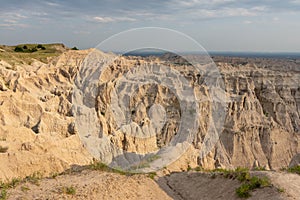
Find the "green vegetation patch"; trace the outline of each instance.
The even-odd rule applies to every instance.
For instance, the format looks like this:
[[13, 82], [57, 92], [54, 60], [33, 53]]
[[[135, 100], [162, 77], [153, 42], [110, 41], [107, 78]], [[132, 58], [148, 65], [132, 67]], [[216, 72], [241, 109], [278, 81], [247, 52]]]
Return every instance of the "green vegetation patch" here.
[[271, 186], [271, 184], [268, 178], [266, 177], [260, 178], [256, 176], [253, 176], [248, 180], [244, 182], [241, 186], [236, 189], [236, 194], [241, 198], [247, 198], [251, 196], [250, 192], [254, 190], [255, 189], [264, 187]]
[[300, 166], [294, 166], [296, 167], [292, 167], [288, 169], [288, 172], [292, 173], [296, 173], [296, 174], [300, 175]]
[[61, 193], [71, 195], [75, 195], [76, 193], [76, 189], [72, 186], [68, 187], [61, 187], [59, 190]]

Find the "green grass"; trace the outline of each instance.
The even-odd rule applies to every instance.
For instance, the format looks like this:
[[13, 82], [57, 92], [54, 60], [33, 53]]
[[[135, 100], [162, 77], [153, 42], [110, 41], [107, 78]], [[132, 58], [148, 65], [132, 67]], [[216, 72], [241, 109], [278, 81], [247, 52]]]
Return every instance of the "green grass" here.
[[[218, 169], [210, 170], [211, 174], [211, 178], [216, 178], [217, 173], [218, 174], [226, 178], [239, 180], [242, 184], [242, 185], [237, 188], [236, 189], [236, 193], [238, 197], [243, 198], [247, 198], [251, 196], [251, 191], [258, 188], [262, 188], [264, 187], [271, 186], [271, 184], [268, 178], [264, 177], [260, 178], [256, 176], [251, 176], [249, 172], [249, 169], [239, 167], [234, 170], [220, 169]], [[199, 171], [203, 171], [200, 167]]]
[[285, 191], [285, 189], [283, 188], [277, 188], [277, 191], [280, 193], [284, 193]]
[[64, 187], [60, 188], [61, 193], [67, 194], [70, 195], [75, 195], [76, 193], [76, 189], [72, 186], [68, 187]]
[[210, 171], [214, 173], [216, 172], [221, 175], [225, 177], [225, 178], [236, 179], [237, 179], [242, 182], [242, 181], [249, 180], [250, 178], [249, 170], [245, 168], [243, 168], [239, 167], [234, 170], [220, 169], [215, 169]]
[[249, 185], [245, 183], [246, 184], [243, 184], [239, 187], [236, 189], [236, 194], [239, 196], [237, 197], [243, 198], [247, 198], [251, 196], [250, 191], [250, 187]]
[[204, 169], [202, 167], [198, 166], [197, 167], [193, 169], [198, 172], [200, 171], [203, 171]]
[[13, 178], [10, 182], [6, 183], [0, 182], [0, 192], [1, 190], [0, 196], [0, 200], [4, 200], [7, 199], [7, 189], [14, 188], [19, 184], [22, 180], [18, 178]]
[[257, 171], [266, 171], [265, 167], [256, 167], [252, 170]]
[[244, 182], [241, 186], [236, 189], [236, 193], [238, 197], [243, 198], [247, 198], [251, 196], [250, 192], [254, 190], [254, 189], [261, 188], [269, 186], [271, 186], [271, 184], [268, 178], [266, 177], [260, 178], [256, 176], [252, 176], [249, 180], [244, 181]]
[[25, 191], [31, 190], [29, 188], [25, 186], [21, 186], [21, 191], [23, 192], [27, 192]]
[[135, 173], [126, 172], [121, 169], [115, 168], [111, 168], [105, 164], [101, 162], [96, 161], [92, 163], [88, 166], [89, 169], [94, 170], [104, 171], [107, 172], [111, 172], [123, 175], [132, 175]]
[[149, 178], [154, 179], [155, 177], [156, 176], [157, 176], [156, 172], [151, 172], [147, 174]]
[[[39, 45], [37, 44], [19, 44], [21, 45], [13, 46], [8, 46], [0, 45], [0, 49], [2, 49], [6, 51], [4, 52], [0, 52], [0, 60], [3, 60], [12, 65], [13, 69], [14, 70], [15, 70], [14, 66], [20, 64], [26, 64], [31, 65], [34, 59], [38, 60], [44, 63], [48, 63], [48, 59], [54, 57], [56, 57], [62, 53], [64, 48], [61, 44], [42, 44], [42, 46], [46, 48], [44, 49], [38, 48], [36, 47]], [[26, 45], [28, 49], [28, 50], [23, 50], [26, 52], [16, 52], [14, 51], [17, 46], [22, 47]], [[32, 48], [37, 48], [37, 51], [35, 52], [29, 52]]]
[[0, 200], [6, 200], [7, 198], [7, 193], [6, 189], [1, 189], [0, 198]]
[[43, 177], [41, 173], [40, 172], [36, 172], [31, 175], [27, 176], [24, 180], [25, 181], [33, 184], [39, 186], [39, 182], [41, 178], [42, 179]]
[[300, 166], [294, 166], [296, 167], [292, 167], [288, 169], [288, 172], [292, 173], [296, 173], [296, 174], [300, 175]]
[[61, 174], [54, 172], [56, 173], [51, 173], [49, 178], [55, 179], [56, 177], [60, 175]]

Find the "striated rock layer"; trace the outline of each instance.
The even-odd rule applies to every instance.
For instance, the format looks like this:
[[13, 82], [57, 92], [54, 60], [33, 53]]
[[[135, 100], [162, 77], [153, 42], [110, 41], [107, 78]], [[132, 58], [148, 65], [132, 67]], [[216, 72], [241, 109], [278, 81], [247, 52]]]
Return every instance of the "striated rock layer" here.
[[[268, 169], [277, 169], [288, 166], [295, 155], [299, 153], [300, 113], [300, 78], [299, 65], [290, 67], [288, 62], [282, 61], [282, 68], [266, 66], [265, 61], [258, 64], [250, 61], [243, 63], [239, 63], [233, 60], [218, 59], [217, 64], [223, 79], [226, 98], [226, 112], [225, 121], [222, 129], [219, 133], [219, 139], [215, 146], [205, 155], [201, 156], [205, 145], [204, 141], [212, 115], [212, 105], [210, 101], [202, 101], [196, 105], [199, 111], [199, 127], [191, 139], [191, 145], [181, 158], [170, 166], [170, 170], [184, 169], [189, 166], [201, 165], [205, 168], [231, 168], [239, 166], [248, 167], [264, 167]], [[56, 171], [61, 171], [75, 164], [83, 165], [91, 162], [93, 158], [83, 145], [78, 135], [78, 128], [76, 124], [72, 107], [75, 96], [73, 94], [74, 80], [86, 79], [90, 75], [97, 75], [96, 71], [92, 72], [81, 71], [83, 60], [92, 50], [68, 51], [55, 58], [50, 59], [46, 64], [34, 59], [30, 65], [22, 63], [13, 66], [4, 60], [0, 60], [0, 178], [4, 179], [19, 176], [25, 176], [37, 171], [47, 174]], [[163, 85], [146, 84], [134, 90], [117, 84], [125, 73], [136, 67], [151, 63], [158, 65], [163, 64], [177, 71], [186, 78], [195, 91], [197, 98], [210, 99], [209, 89], [201, 81], [201, 74], [194, 73], [189, 65], [159, 58], [121, 57], [114, 61], [103, 71], [102, 75], [94, 86], [98, 92], [90, 99], [84, 99], [97, 114], [94, 119], [97, 124], [96, 137], [106, 136], [107, 140], [100, 158], [106, 158], [105, 162], [113, 161], [113, 156], [118, 156], [124, 151], [141, 155], [151, 152], [155, 152], [172, 142], [180, 128], [182, 112], [178, 94], [178, 90], [172, 90]], [[125, 89], [134, 91], [134, 95], [130, 97], [128, 107], [130, 123], [122, 127], [118, 124], [120, 115], [115, 115], [111, 105], [116, 97], [114, 91], [119, 90], [123, 97]], [[108, 61], [112, 55], [101, 53], [104, 60]], [[180, 75], [175, 75], [172, 82], [180, 81]]]

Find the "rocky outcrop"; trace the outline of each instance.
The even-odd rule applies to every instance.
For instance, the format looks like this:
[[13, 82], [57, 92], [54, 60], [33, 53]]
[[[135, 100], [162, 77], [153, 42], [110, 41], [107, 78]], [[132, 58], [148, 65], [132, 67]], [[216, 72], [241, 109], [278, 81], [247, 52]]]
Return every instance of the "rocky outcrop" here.
[[[137, 57], [120, 57], [113, 61], [114, 55], [102, 53], [99, 59], [93, 61], [96, 66], [100, 63], [111, 63], [101, 72], [94, 68], [82, 70], [87, 56], [92, 50], [68, 51], [44, 63], [33, 59], [31, 65], [26, 64], [12, 65], [4, 60], [0, 61], [0, 134], [1, 146], [8, 147], [7, 152], [0, 153], [0, 177], [4, 179], [19, 176], [25, 176], [36, 171], [48, 174], [54, 171], [61, 171], [73, 164], [89, 164], [93, 158], [87, 150], [92, 150], [84, 146], [88, 140], [102, 150], [94, 153], [105, 162], [109, 163], [139, 159], [148, 153], [146, 160], [163, 166], [171, 163], [153, 155], [173, 142], [180, 144], [174, 149], [166, 149], [158, 155], [163, 156], [169, 152], [178, 152], [173, 155], [172, 159], [176, 160], [170, 170], [182, 169], [192, 166], [200, 165], [206, 168], [224, 167], [229, 168], [240, 166], [249, 167], [264, 167], [268, 169], [277, 169], [288, 166], [294, 156], [299, 153], [300, 105], [299, 71], [297, 66], [287, 67], [290, 71], [278, 68], [275, 64], [273, 68], [250, 60], [241, 63], [234, 60], [218, 60], [217, 65], [224, 83], [225, 105], [226, 111], [222, 130], [217, 130], [219, 138], [213, 148], [203, 151], [210, 141], [205, 139], [210, 130], [210, 123], [214, 116], [212, 112], [218, 105], [211, 104], [210, 88], [204, 84], [203, 74], [194, 72], [186, 62], [175, 63], [156, 58], [154, 60]], [[126, 73], [129, 78], [131, 73], [136, 67], [150, 65], [157, 74], [169, 73], [165, 78], [157, 79], [177, 88], [151, 82], [135, 87], [121, 84]], [[182, 104], [184, 97], [189, 97], [189, 93], [184, 93], [186, 87], [192, 88], [200, 102], [194, 105], [199, 111], [199, 117], [193, 110], [188, 110], [189, 102]], [[183, 123], [190, 124], [196, 116], [198, 128], [190, 138], [180, 138], [178, 131], [191, 131], [179, 129]], [[113, 105], [117, 105], [119, 97], [129, 100], [124, 108], [127, 114], [123, 116]], [[87, 119], [91, 126], [84, 131], [79, 125]], [[74, 103], [82, 102], [87, 109], [74, 109]], [[157, 68], [161, 63], [172, 70], [167, 71]], [[126, 91], [132, 93], [132, 96], [126, 96]], [[140, 72], [145, 77], [148, 71]], [[135, 80], [142, 81], [142, 75]], [[80, 138], [83, 131], [86, 137]], [[89, 85], [90, 80], [96, 81]], [[182, 76], [186, 82], [182, 82]], [[285, 62], [281, 61], [283, 67]]]
[[62, 171], [74, 164], [89, 164], [92, 158], [83, 147], [74, 130], [74, 119], [71, 113], [71, 106], [72, 82], [80, 64], [89, 51], [71, 51], [62, 54], [58, 57], [50, 59], [49, 63], [44, 63], [37, 60], [32, 60], [32, 65], [22, 64], [12, 66], [2, 59], [0, 66], [0, 139], [8, 148], [7, 152], [0, 154], [0, 179], [4, 181], [13, 177], [23, 177], [31, 174], [37, 171], [45, 175], [55, 172]]

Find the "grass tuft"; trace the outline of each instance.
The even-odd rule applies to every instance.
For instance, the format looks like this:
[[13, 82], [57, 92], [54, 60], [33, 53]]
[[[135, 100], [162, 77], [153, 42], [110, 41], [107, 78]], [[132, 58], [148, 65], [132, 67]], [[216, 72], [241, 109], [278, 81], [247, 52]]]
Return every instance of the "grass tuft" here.
[[296, 173], [296, 174], [300, 175], [300, 166], [294, 166], [296, 167], [292, 167], [288, 169], [288, 172], [292, 173]]
[[60, 188], [60, 192], [66, 194], [71, 195], [75, 195], [76, 193], [76, 189], [72, 186], [68, 187], [64, 187]]
[[33, 173], [33, 174], [26, 177], [25, 180], [26, 181], [38, 186], [39, 186], [39, 180], [43, 178], [42, 174], [40, 172], [37, 172]]
[[268, 178], [266, 177], [260, 178], [256, 176], [254, 176], [249, 179], [250, 180], [242, 181], [244, 182], [241, 186], [236, 189], [236, 194], [241, 198], [247, 198], [251, 196], [250, 192], [255, 189], [257, 188], [261, 188], [271, 186], [271, 184]]

